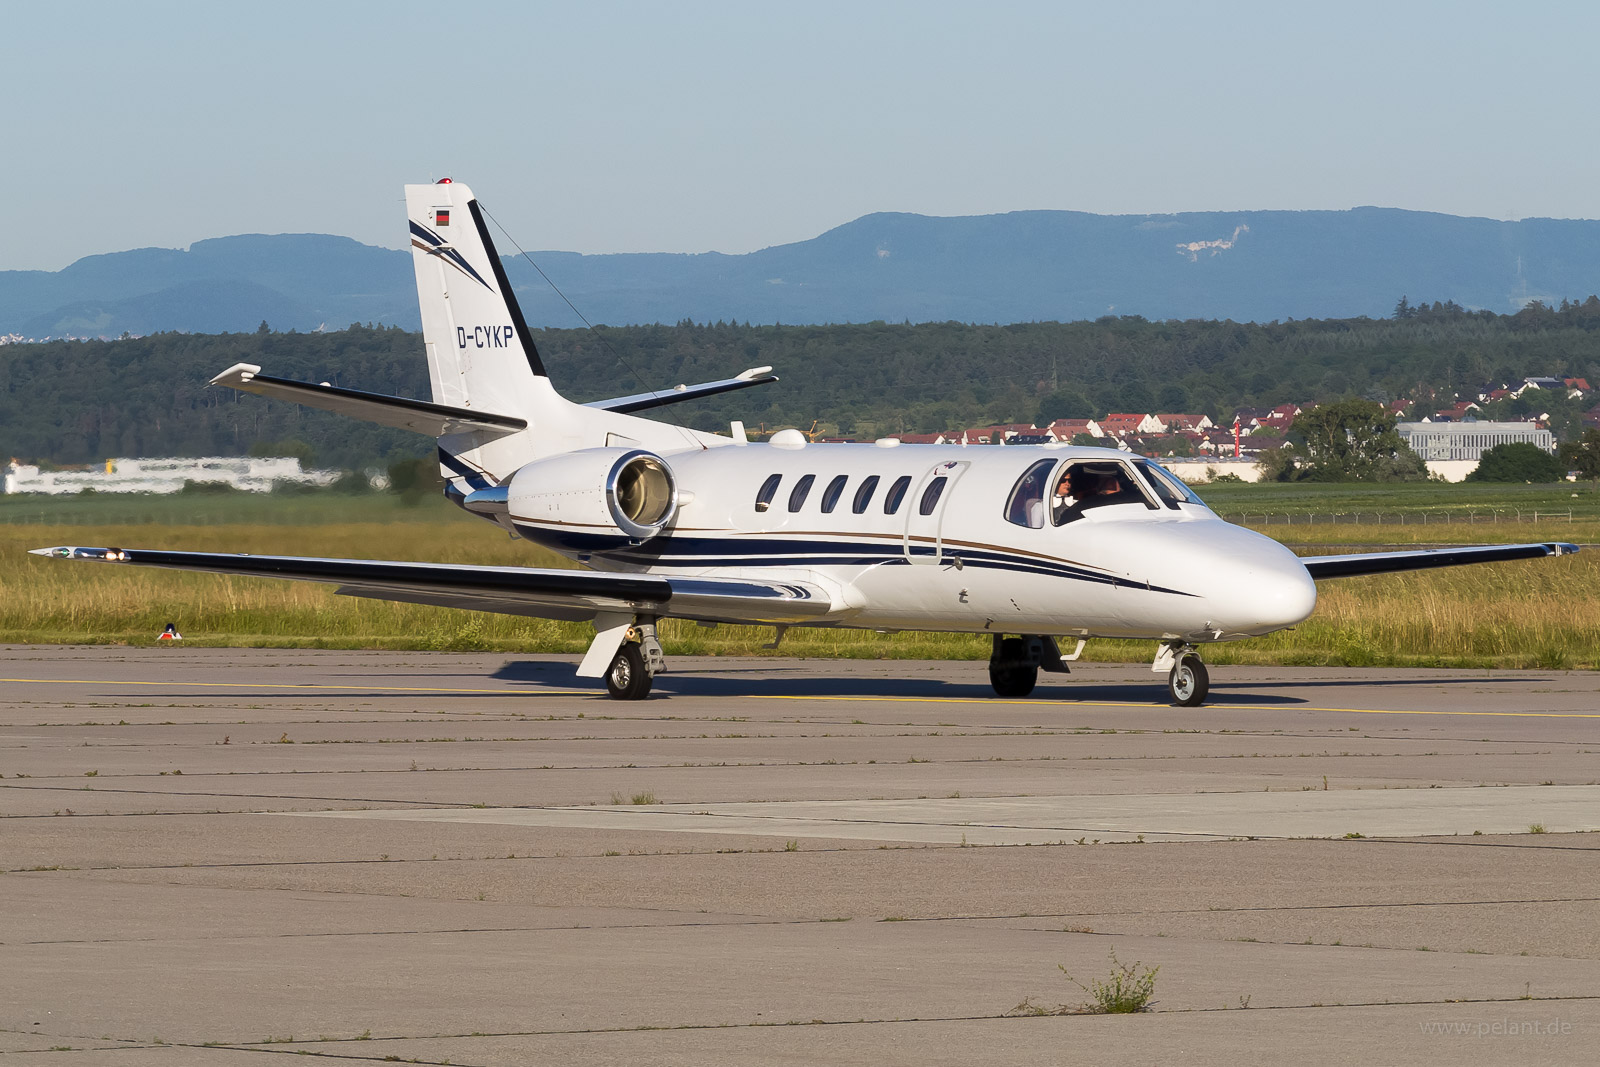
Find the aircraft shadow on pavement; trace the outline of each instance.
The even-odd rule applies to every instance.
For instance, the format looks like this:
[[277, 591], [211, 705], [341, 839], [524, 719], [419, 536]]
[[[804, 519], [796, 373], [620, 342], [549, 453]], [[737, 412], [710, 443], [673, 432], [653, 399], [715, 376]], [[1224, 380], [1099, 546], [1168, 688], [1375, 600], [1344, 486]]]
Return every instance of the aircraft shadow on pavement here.
[[[790, 697], [937, 698], [982, 701], [996, 699], [987, 682], [956, 682], [906, 676], [821, 676], [776, 666], [716, 668], [658, 675], [654, 685], [654, 696], [749, 697]], [[1166, 703], [1167, 695], [1164, 680], [1152, 676], [1151, 681], [1115, 685], [1074, 683], [1045, 675], [1029, 699], [1063, 703]], [[600, 680], [576, 678], [575, 664], [537, 661], [509, 661], [492, 675], [498, 681], [594, 689], [598, 696], [605, 695]], [[1303, 704], [1305, 698], [1253, 693], [1241, 699], [1254, 704]], [[1213, 690], [1207, 703], [1226, 703], [1240, 698], [1229, 697], [1228, 691], [1237, 687], [1230, 685]], [[978, 679], [984, 677], [981, 667], [975, 672]]]

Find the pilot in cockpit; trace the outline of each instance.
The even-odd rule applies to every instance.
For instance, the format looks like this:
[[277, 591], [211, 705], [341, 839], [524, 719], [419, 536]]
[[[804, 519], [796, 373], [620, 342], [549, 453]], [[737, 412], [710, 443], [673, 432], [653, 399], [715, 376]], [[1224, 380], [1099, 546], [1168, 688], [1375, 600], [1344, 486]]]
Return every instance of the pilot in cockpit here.
[[1100, 476], [1091, 473], [1084, 465], [1072, 465], [1064, 471], [1052, 499], [1052, 523], [1058, 526], [1079, 517], [1088, 500], [1093, 496]]
[[1053, 498], [1052, 521], [1057, 526], [1076, 520], [1089, 508], [1138, 499], [1137, 493], [1127, 483], [1125, 474], [1119, 467], [1110, 464], [1095, 466], [1082, 464], [1069, 467], [1065, 472]]

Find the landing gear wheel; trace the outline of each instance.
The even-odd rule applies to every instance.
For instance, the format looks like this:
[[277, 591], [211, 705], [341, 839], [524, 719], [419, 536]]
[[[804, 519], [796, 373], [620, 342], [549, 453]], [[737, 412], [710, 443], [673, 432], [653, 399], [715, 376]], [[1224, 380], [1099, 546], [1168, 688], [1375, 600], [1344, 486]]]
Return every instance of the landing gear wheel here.
[[1012, 698], [1028, 696], [1037, 684], [1038, 666], [1024, 663], [1027, 652], [1025, 642], [1017, 638], [1008, 638], [1000, 643], [997, 655], [990, 663], [989, 670], [991, 685], [998, 696]]
[[605, 677], [607, 691], [610, 698], [622, 700], [643, 700], [650, 692], [653, 679], [645, 667], [643, 656], [639, 644], [627, 641], [620, 648]]
[[1168, 681], [1169, 692], [1173, 705], [1183, 707], [1192, 707], [1200, 705], [1208, 694], [1209, 680], [1207, 668], [1201, 659], [1192, 653], [1186, 653], [1179, 656], [1169, 674]]

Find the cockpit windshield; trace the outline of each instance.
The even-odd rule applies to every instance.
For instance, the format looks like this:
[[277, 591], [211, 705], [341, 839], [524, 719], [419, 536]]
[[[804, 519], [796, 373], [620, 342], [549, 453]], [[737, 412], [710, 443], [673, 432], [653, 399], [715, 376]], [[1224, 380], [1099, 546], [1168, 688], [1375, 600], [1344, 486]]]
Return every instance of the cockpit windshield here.
[[1167, 507], [1176, 509], [1180, 503], [1184, 503], [1205, 506], [1202, 500], [1180, 479], [1157, 463], [1146, 460], [1139, 460], [1134, 463], [1145, 476]]
[[1013, 487], [1007, 499], [1005, 517], [1008, 522], [1034, 529], [1044, 528], [1046, 515], [1054, 526], [1061, 527], [1082, 517], [1087, 511], [1109, 505], [1138, 504], [1149, 510], [1178, 509], [1181, 504], [1205, 505], [1180, 479], [1158, 464], [1142, 459], [1104, 459], [1040, 460], [1030, 465]]
[[1052, 502], [1052, 521], [1057, 527], [1074, 521], [1090, 509], [1119, 504], [1140, 504], [1149, 509], [1155, 509], [1159, 507], [1125, 464], [1116, 460], [1069, 461], [1058, 476]]

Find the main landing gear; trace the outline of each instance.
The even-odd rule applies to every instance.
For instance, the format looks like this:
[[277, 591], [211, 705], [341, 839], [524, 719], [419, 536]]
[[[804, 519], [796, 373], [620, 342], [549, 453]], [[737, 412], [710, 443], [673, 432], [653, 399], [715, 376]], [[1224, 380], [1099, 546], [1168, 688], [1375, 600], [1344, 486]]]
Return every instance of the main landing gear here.
[[613, 699], [630, 700], [643, 699], [648, 696], [653, 684], [653, 677], [647, 669], [639, 643], [628, 640], [619, 648], [605, 676], [605, 682], [608, 695]]
[[1052, 637], [1027, 635], [1012, 638], [995, 633], [989, 669], [991, 685], [998, 697], [1017, 698], [1028, 696], [1036, 687], [1039, 670], [1058, 673], [1070, 673], [1066, 661]]
[[1209, 677], [1207, 669], [1194, 646], [1175, 642], [1160, 645], [1152, 669], [1156, 673], [1167, 670], [1167, 685], [1172, 704], [1181, 707], [1192, 707], [1200, 705], [1205, 699], [1209, 690]]
[[617, 613], [598, 615], [595, 621], [596, 636], [577, 671], [578, 677], [603, 678], [608, 695], [613, 699], [636, 700], [647, 698], [651, 690], [654, 676], [666, 669], [664, 653], [657, 638], [654, 617], [636, 617]]

